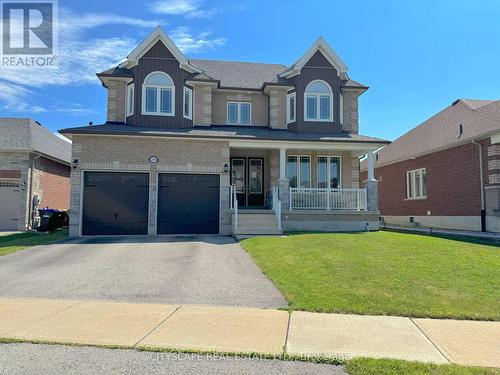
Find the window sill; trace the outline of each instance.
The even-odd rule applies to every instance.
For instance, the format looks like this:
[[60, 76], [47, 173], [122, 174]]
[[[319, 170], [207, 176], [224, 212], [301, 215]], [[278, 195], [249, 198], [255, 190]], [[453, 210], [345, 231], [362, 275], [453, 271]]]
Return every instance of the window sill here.
[[151, 116], [159, 116], [174, 117], [175, 115], [175, 113], [156, 113], [146, 112], [142, 112], [142, 115]]
[[423, 197], [419, 197], [411, 198], [405, 198], [405, 201], [413, 201], [426, 200], [427, 198], [427, 196]]
[[313, 119], [305, 118], [304, 121], [307, 122], [325, 122], [334, 124], [333, 123], [333, 119]]

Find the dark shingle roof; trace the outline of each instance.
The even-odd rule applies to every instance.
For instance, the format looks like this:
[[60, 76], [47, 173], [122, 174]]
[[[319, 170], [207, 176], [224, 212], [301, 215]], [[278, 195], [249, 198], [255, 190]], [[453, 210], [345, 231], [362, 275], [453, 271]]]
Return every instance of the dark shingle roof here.
[[343, 132], [338, 134], [302, 133], [298, 133], [285, 130], [271, 129], [267, 127], [249, 126], [228, 126], [224, 125], [198, 126], [191, 128], [165, 129], [126, 125], [122, 123], [108, 123], [104, 124], [63, 129], [58, 132], [69, 135], [74, 134], [97, 134], [120, 135], [153, 136], [178, 137], [208, 138], [225, 139], [258, 140], [297, 141], [324, 142], [352, 142], [356, 143], [363, 142], [387, 144], [386, 140]]
[[105, 76], [132, 77], [132, 74], [129, 69], [125, 68], [122, 68], [118, 66], [113, 68], [112, 68], [97, 74], [97, 76]]
[[190, 64], [202, 70], [203, 72], [214, 80], [220, 81], [221, 87], [231, 87], [255, 89], [261, 89], [264, 83], [285, 84], [290, 84], [287, 80], [279, 78], [278, 75], [287, 69], [286, 65], [276, 64], [253, 63], [197, 59], [190, 59]]

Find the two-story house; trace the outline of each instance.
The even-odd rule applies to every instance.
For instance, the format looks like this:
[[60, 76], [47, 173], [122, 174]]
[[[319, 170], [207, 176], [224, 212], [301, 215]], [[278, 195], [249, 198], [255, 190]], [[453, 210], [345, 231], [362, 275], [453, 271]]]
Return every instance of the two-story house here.
[[377, 186], [372, 174], [365, 188], [360, 189], [359, 158], [376, 150], [388, 142], [358, 134], [358, 97], [368, 88], [348, 78], [346, 65], [321, 37], [292, 65], [188, 59], [158, 26], [119, 66], [97, 75], [108, 92], [106, 124], [64, 129], [60, 132], [73, 140], [73, 157], [70, 235], [127, 234], [261, 234], [308, 230], [337, 231], [374, 230], [378, 228]]

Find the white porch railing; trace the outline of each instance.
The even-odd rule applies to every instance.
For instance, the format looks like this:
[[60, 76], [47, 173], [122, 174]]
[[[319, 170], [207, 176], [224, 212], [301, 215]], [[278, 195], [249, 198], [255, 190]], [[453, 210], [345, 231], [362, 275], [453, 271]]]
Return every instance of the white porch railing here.
[[279, 188], [275, 185], [272, 190], [272, 207], [275, 213], [276, 217], [276, 222], [279, 230], [281, 230], [282, 229], [281, 224], [281, 202], [279, 198]]
[[237, 197], [236, 186], [232, 185], [230, 187], [230, 208], [233, 212], [234, 213], [233, 220], [233, 229], [237, 229], [238, 227], [238, 204]]
[[290, 188], [290, 210], [296, 209], [301, 210], [356, 210], [361, 211], [367, 209], [367, 196], [366, 189], [357, 189], [353, 188], [349, 189], [329, 189], [307, 188]]

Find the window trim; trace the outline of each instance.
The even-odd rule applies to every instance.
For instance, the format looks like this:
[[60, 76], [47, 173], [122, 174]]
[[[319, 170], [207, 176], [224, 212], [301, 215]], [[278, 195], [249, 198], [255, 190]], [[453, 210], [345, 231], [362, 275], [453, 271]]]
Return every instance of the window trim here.
[[[160, 71], [155, 71], [148, 74], [144, 79], [142, 86], [142, 111], [142, 115], [161, 116], [168, 116], [170, 117], [175, 116], [175, 85], [173, 79], [167, 73]], [[147, 88], [156, 88], [156, 112], [148, 112], [146, 109], [146, 92]], [[167, 76], [171, 80], [173, 84], [172, 86], [147, 84], [146, 82], [150, 76], [158, 73]], [[161, 112], [161, 89], [170, 89], [172, 98], [171, 103], [171, 112]]]
[[[333, 103], [333, 92], [331, 87], [325, 80], [316, 79], [309, 82], [304, 91], [304, 122], [334, 122]], [[330, 117], [327, 119], [320, 119], [320, 107], [321, 109], [320, 98], [321, 96], [328, 96], [330, 100], [329, 101]], [[307, 101], [308, 97], [316, 97], [316, 111], [317, 117], [313, 118], [308, 117], [307, 108]], [[326, 85], [329, 90], [329, 94], [322, 93], [308, 92], [308, 87], [312, 85], [312, 84], [318, 82]]]
[[[252, 102], [250, 101], [227, 101], [226, 104], [226, 123], [229, 125], [252, 125]], [[241, 120], [241, 105], [244, 104], [248, 104], [250, 108], [249, 111], [249, 122], [247, 123], [242, 123]], [[237, 106], [237, 122], [230, 122], [229, 119], [229, 105], [232, 104], [236, 104]]]
[[344, 100], [342, 91], [340, 91], [339, 96], [339, 120], [341, 125], [345, 124], [344, 123]]
[[[132, 116], [134, 114], [135, 100], [135, 90], [133, 82], [132, 84], [128, 85], [126, 89], [126, 117]], [[129, 100], [132, 99], [132, 101]]]
[[[296, 93], [294, 90], [294, 92], [287, 94], [287, 115], [286, 113], [287, 119], [287, 124], [291, 123], [296, 122]], [[292, 120], [290, 117], [291, 111], [290, 99], [294, 98], [292, 99], [294, 99], [293, 104], [294, 102], [293, 109], [293, 113], [294, 115]]]
[[[331, 179], [331, 158], [338, 158], [339, 160], [339, 180], [338, 187], [336, 188], [327, 187], [327, 188], [334, 189], [341, 189], [342, 187], [342, 157], [337, 155], [328, 155], [320, 154], [322, 155], [317, 155], [316, 160], [316, 188], [320, 189], [319, 184], [319, 164], [318, 159], [322, 157], [327, 158], [327, 184], [330, 185]], [[325, 188], [320, 188], [323, 189]]]
[[[423, 196], [423, 171], [427, 176], [426, 168], [421, 168], [412, 170], [406, 172], [406, 200], [414, 200], [427, 199], [427, 186], [426, 189], [426, 194]], [[419, 187], [420, 195], [418, 196], [415, 195], [416, 187], [416, 176], [418, 172], [420, 175], [420, 185]], [[410, 191], [410, 185], [413, 192], [413, 196], [411, 196]]]
[[[183, 117], [187, 119], [192, 120], [193, 114], [193, 91], [191, 88], [184, 86], [183, 89]], [[185, 101], [186, 97], [186, 93], [190, 94], [189, 95], [189, 102], [190, 100], [189, 107], [189, 114], [186, 115], [185, 110], [186, 105]]]
[[[291, 157], [296, 157], [297, 159], [296, 164], [297, 162], [297, 167], [296, 171], [297, 175], [297, 188], [309, 189], [313, 185], [312, 182], [312, 159], [311, 155], [298, 154], [294, 154], [292, 155], [286, 155], [287, 161], [286, 171], [287, 175], [286, 176], [290, 182], [290, 179], [288, 173], [289, 169], [288, 168], [288, 158]], [[307, 157], [309, 160], [309, 181], [310, 183], [308, 187], [300, 187], [300, 180], [301, 182], [300, 175], [301, 177], [300, 168], [300, 158], [303, 157]]]

